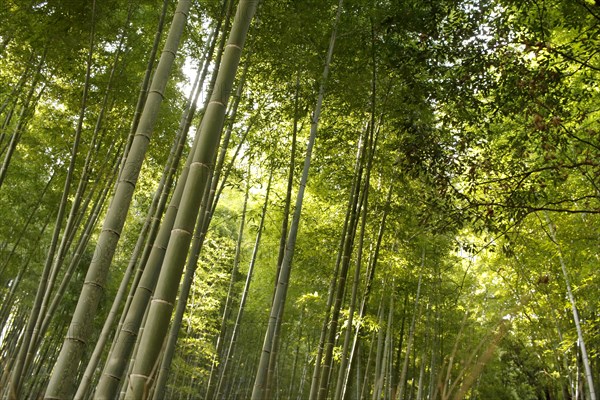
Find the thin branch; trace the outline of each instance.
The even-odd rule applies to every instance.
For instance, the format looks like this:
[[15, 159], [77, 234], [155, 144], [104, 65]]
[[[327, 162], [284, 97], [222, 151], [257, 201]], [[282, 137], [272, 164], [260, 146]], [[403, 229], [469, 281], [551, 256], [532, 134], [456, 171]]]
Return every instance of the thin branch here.
[[597, 67], [589, 63], [589, 58], [587, 61], [583, 61], [578, 59], [573, 56], [561, 51], [556, 48], [550, 47], [548, 47], [548, 49], [558, 54], [571, 61], [575, 62], [579, 64], [595, 71], [600, 71], [600, 67]]
[[526, 178], [534, 174], [543, 172], [551, 170], [557, 170], [562, 168], [567, 169], [578, 169], [582, 166], [600, 166], [600, 164], [592, 161], [588, 160], [584, 161], [566, 165], [565, 164], [549, 166], [542, 167], [524, 172], [506, 177], [487, 180], [485, 181], [476, 182], [475, 185], [479, 186], [492, 183], [497, 183], [507, 181], [524, 177]]
[[585, 1], [578, 0], [577, 3], [586, 9], [593, 17], [599, 21], [600, 21], [600, 15], [596, 14]]

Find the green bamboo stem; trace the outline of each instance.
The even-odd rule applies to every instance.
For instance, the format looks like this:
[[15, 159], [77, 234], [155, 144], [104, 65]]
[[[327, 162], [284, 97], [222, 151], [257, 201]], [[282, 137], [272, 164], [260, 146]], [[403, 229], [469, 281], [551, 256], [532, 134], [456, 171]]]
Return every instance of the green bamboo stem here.
[[191, 4], [191, 0], [180, 0], [178, 4], [160, 60], [133, 141], [122, 170], [108, 211], [95, 250], [71, 323], [55, 366], [45, 395], [45, 399], [65, 399], [73, 396], [77, 377], [77, 370], [90, 337], [94, 319], [101, 298], [104, 293], [108, 273], [125, 220], [145, 155], [164, 95], [166, 85], [186, 23]]
[[153, 299], [150, 305], [148, 317], [144, 331], [140, 339], [140, 349], [135, 360], [125, 399], [141, 399], [151, 383], [150, 374], [158, 359], [160, 349], [166, 335], [179, 283], [191, 241], [195, 222], [198, 214], [204, 190], [207, 185], [213, 160], [217, 150], [228, 101], [249, 26], [257, 6], [257, 0], [242, 0], [239, 4], [228, 43], [224, 51], [222, 61], [211, 98], [205, 113], [199, 135], [199, 145], [194, 155], [183, 192], [181, 202], [167, 248]]

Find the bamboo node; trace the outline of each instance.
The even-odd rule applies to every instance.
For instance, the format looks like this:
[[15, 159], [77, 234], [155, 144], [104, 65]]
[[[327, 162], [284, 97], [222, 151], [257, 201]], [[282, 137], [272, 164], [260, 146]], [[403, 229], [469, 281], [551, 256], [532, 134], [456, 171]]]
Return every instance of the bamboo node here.
[[210, 168], [211, 166], [211, 165], [206, 163], [200, 162], [192, 162], [190, 165], [190, 167], [195, 166], [206, 168]]
[[172, 307], [173, 305], [173, 303], [167, 301], [162, 299], [153, 299], [152, 302], [161, 303], [161, 304], [165, 304]]
[[88, 343], [84, 340], [78, 337], [70, 335], [67, 335], [65, 339], [75, 342], [77, 342], [84, 345]]
[[101, 231], [111, 233], [117, 236], [118, 237], [120, 237], [120, 232], [117, 230], [109, 228], [106, 228]]
[[189, 235], [193, 234], [189, 231], [181, 228], [174, 228], [176, 229], [172, 229], [171, 233], [184, 233], [188, 235]]
[[231, 47], [237, 48], [238, 50], [242, 51], [242, 48], [239, 46], [235, 44], [228, 44], [227, 43], [226, 48]]
[[218, 104], [222, 106], [223, 107], [225, 107], [225, 104], [223, 102], [216, 100], [211, 100], [209, 103], [209, 105], [215, 103], [213, 104]]
[[130, 185], [134, 190], [137, 182], [135, 180], [127, 179], [123, 178], [125, 179], [121, 179], [119, 183], [120, 184], [124, 183]]
[[[162, 91], [161, 90], [153, 89], [151, 90], [149, 90], [148, 94], [158, 94], [161, 98], [163, 101], [165, 97]], [[175, 54], [171, 51], [164, 50], [167, 52], [171, 52], [169, 53]]]
[[178, 14], [180, 14], [184, 16], [186, 18], [188, 17], [189, 13], [189, 12], [182, 11], [178, 11], [176, 10], [174, 14], [174, 16]]
[[152, 131], [139, 131], [135, 133], [134, 137], [141, 137], [145, 139], [145, 140], [149, 142], [151, 139]]
[[122, 381], [121, 380], [121, 377], [114, 374], [108, 373], [103, 373], [103, 376], [109, 377], [109, 378], [114, 380], [118, 382]]
[[132, 336], [137, 337], [137, 330], [129, 328], [124, 326], [120, 331], [131, 335]]
[[136, 378], [140, 378], [146, 380], [150, 377], [147, 375], [141, 374], [137, 374], [131, 373], [130, 375], [130, 379], [136, 377]]
[[105, 287], [99, 283], [96, 282], [91, 280], [87, 281], [87, 279], [84, 283], [85, 285], [89, 285], [102, 289], [103, 291]]
[[163, 48], [163, 53], [168, 53], [172, 55], [174, 59], [176, 56], [176, 52], [173, 50], [165, 48], [164, 50]]

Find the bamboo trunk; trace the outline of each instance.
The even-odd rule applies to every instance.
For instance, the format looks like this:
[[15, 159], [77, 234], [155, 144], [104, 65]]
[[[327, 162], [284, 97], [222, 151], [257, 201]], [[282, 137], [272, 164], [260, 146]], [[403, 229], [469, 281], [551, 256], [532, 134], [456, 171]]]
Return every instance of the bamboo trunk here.
[[245, 307], [249, 292], [251, 282], [260, 244], [266, 215], [267, 209], [273, 174], [273, 171], [271, 171], [267, 186], [264, 203], [258, 228], [254, 247], [249, 267], [238, 310], [228, 348], [223, 359], [223, 366], [221, 367], [219, 381], [217, 387], [217, 393], [215, 399], [220, 399], [223, 391], [222, 387], [227, 375], [227, 368], [234, 356], [235, 347], [241, 326], [241, 323]]
[[148, 319], [144, 332], [140, 338], [140, 350], [135, 360], [127, 392], [126, 399], [140, 399], [151, 381], [150, 373], [158, 358], [157, 344], [162, 343], [165, 336], [183, 267], [189, 247], [194, 223], [199, 212], [200, 203], [209, 178], [211, 166], [217, 149], [222, 128], [227, 104], [237, 69], [241, 56], [241, 52], [252, 17], [256, 9], [256, 1], [244, 0], [239, 3], [237, 12], [228, 43], [224, 52], [223, 61], [218, 73], [215, 88], [205, 114], [199, 136], [200, 143], [194, 155], [186, 181], [179, 210], [176, 217], [153, 299], [148, 312]]
[[[86, 74], [83, 91], [80, 110], [71, 151], [71, 157], [64, 184], [63, 192], [59, 205], [50, 247], [48, 251], [40, 280], [26, 330], [21, 343], [14, 370], [12, 371], [12, 375], [9, 392], [9, 399], [13, 400], [19, 398], [19, 394], [23, 377], [23, 372], [27, 370], [27, 356], [30, 345], [35, 340], [37, 320], [41, 318], [40, 313], [46, 290], [59, 237], [68, 202], [72, 179], [74, 174], [76, 157], [78, 153], [88, 96], [92, 63], [92, 56], [94, 51], [95, 39], [95, 0], [92, 1], [92, 23], [87, 60]], [[2, 182], [2, 175], [0, 172], [0, 186]]]
[[273, 339], [277, 324], [281, 324], [280, 311], [286, 298], [291, 270], [291, 264], [294, 253], [305, 188], [307, 183], [313, 147], [315, 142], [325, 91], [325, 85], [329, 72], [329, 67], [333, 53], [338, 23], [341, 13], [343, 0], [340, 0], [331, 37], [316, 104], [311, 123], [311, 128], [300, 185], [296, 199], [296, 204], [284, 255], [281, 266], [277, 287], [273, 301], [258, 368], [252, 392], [252, 400], [260, 400], [264, 399], [267, 381], [268, 369], [270, 361], [270, 353], [273, 346]]
[[421, 269], [418, 282], [412, 318], [408, 336], [404, 360], [398, 384], [397, 396], [397, 400], [404, 400], [404, 395], [408, 370], [408, 366], [410, 358], [410, 354], [414, 339], [415, 328], [420, 306], [420, 297], [425, 255], [425, 250], [423, 250]]
[[94, 256], [89, 268], [68, 333], [54, 368], [45, 396], [52, 399], [63, 399], [72, 397], [75, 389], [76, 372], [91, 334], [90, 329], [106, 284], [108, 272], [131, 201], [135, 187], [158, 114], [166, 85], [186, 22], [191, 3], [189, 0], [180, 0], [168, 36], [163, 53], [159, 62], [143, 112], [118, 182], [95, 249]]
[[573, 319], [575, 324], [578, 337], [578, 343], [581, 353], [581, 357], [584, 368], [584, 372], [586, 380], [589, 398], [591, 400], [596, 400], [595, 390], [593, 376], [585, 343], [575, 299], [572, 291], [567, 269], [560, 247], [556, 239], [555, 227], [550, 220], [547, 214], [545, 214], [546, 221], [550, 232], [550, 237], [557, 247], [559, 260], [565, 281], [567, 292], [572, 311]]

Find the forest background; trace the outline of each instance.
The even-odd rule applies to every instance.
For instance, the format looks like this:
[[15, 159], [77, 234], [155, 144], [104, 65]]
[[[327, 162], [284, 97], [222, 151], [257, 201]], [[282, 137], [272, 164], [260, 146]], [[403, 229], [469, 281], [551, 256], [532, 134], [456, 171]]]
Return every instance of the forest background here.
[[403, 0], [287, 1], [5, 0], [0, 7], [0, 391], [6, 399], [311, 399], [596, 399], [600, 380], [600, 280], [599, 266], [600, 161], [600, 7], [590, 0]]

